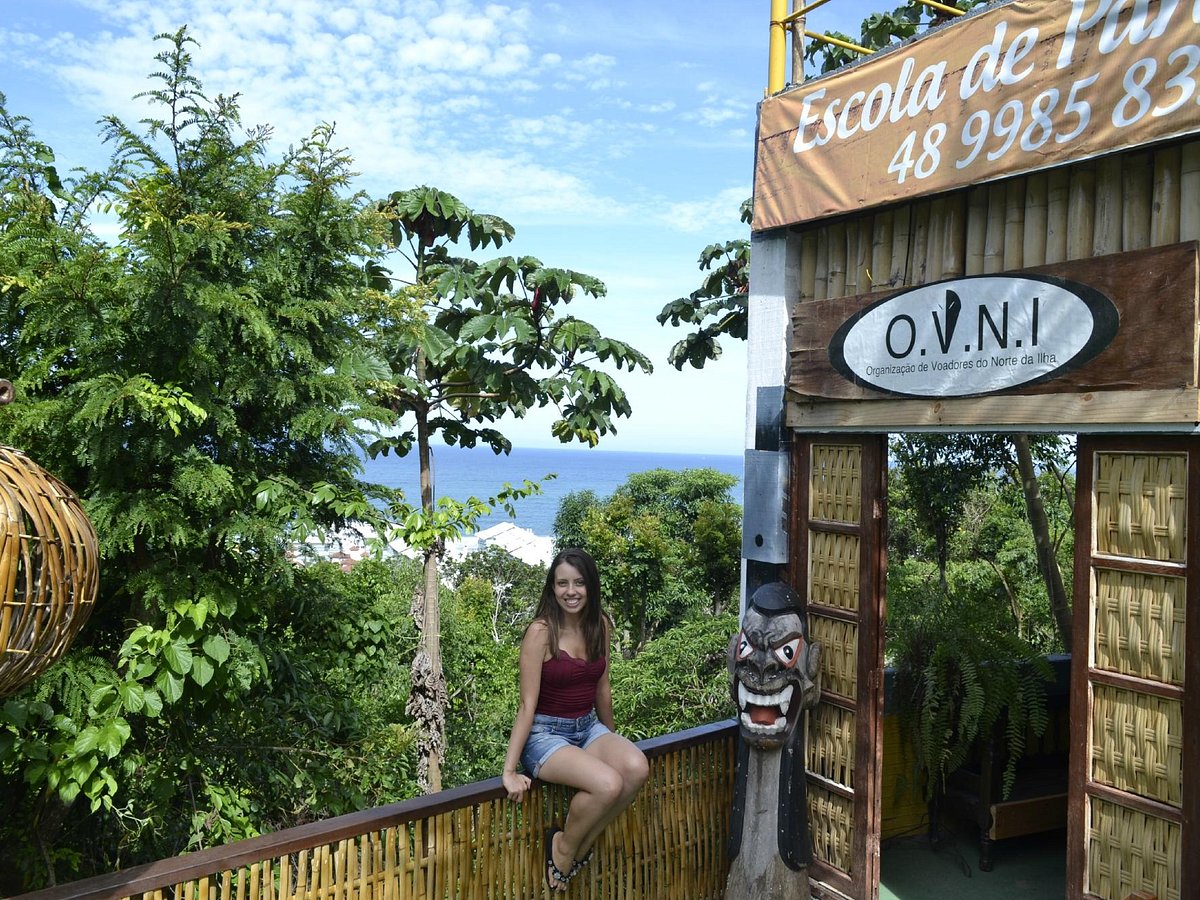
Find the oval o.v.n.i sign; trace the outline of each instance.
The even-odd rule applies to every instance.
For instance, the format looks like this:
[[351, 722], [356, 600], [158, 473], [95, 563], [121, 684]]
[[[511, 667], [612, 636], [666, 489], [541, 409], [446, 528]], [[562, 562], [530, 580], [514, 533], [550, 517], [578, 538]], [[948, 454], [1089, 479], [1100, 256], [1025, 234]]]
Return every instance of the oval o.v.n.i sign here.
[[921, 398], [973, 396], [994, 393], [1052, 379], [1092, 359], [1111, 343], [1119, 327], [1119, 313], [1109, 297], [1086, 285], [1045, 275], [984, 275], [945, 280], [901, 291], [858, 312], [839, 327], [829, 346], [830, 362], [839, 373], [858, 385], [894, 395]]

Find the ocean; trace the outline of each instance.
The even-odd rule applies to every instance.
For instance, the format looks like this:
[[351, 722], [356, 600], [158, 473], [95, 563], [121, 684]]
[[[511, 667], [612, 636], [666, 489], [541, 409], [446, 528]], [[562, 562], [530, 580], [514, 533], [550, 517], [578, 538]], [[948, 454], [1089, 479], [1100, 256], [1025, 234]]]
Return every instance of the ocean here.
[[[480, 520], [479, 530], [508, 520], [541, 536], [550, 536], [561, 498], [574, 491], [589, 489], [605, 499], [633, 473], [660, 468], [678, 471], [693, 468], [712, 468], [735, 476], [739, 480], [730, 491], [730, 499], [742, 504], [743, 458], [731, 455], [665, 453], [603, 450], [584, 448], [514, 448], [509, 455], [497, 455], [487, 448], [466, 449], [441, 445], [434, 448], [435, 496], [447, 496], [461, 501], [473, 495], [484, 500], [501, 490], [505, 481], [515, 486], [527, 479], [541, 483], [542, 493], [517, 501], [515, 520], [501, 509]], [[417, 456], [415, 449], [406, 457], [389, 456], [365, 461], [365, 480], [403, 489], [411, 503], [419, 502], [419, 480]], [[551, 480], [545, 479], [550, 473], [557, 476]]]

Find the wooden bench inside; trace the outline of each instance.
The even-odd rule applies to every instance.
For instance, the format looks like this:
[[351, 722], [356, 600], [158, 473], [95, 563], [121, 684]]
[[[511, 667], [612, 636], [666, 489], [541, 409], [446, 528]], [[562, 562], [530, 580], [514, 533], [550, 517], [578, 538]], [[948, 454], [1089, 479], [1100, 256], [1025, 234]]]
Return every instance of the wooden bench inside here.
[[1003, 775], [1007, 762], [1002, 722], [993, 733], [979, 741], [975, 758], [948, 777], [944, 794], [935, 799], [930, 812], [931, 832], [936, 832], [941, 809], [977, 824], [980, 835], [979, 869], [990, 872], [993, 865], [993, 841], [1066, 828], [1070, 721], [1069, 716], [1069, 688], [1070, 656], [1060, 655], [1048, 659], [1055, 674], [1055, 682], [1047, 687], [1047, 701], [1050, 720], [1045, 733], [1028, 747], [1017, 764], [1015, 780], [1008, 796], [1003, 795]]

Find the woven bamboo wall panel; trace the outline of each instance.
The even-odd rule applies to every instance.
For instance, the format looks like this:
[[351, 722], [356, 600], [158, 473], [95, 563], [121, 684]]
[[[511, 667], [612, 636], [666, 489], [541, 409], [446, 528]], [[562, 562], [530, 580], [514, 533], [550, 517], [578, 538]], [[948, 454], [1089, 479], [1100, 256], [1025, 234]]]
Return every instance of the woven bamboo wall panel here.
[[[503, 799], [486, 801], [404, 824], [138, 895], [143, 900], [419, 900], [500, 900], [544, 897], [543, 829], [564, 819], [570, 792], [558, 786], [539, 785], [520, 807]], [[727, 840], [733, 781], [733, 737], [671, 752], [652, 759], [650, 779], [633, 805], [605, 831], [595, 846], [595, 858], [572, 886], [573, 895], [620, 900], [654, 897], [685, 899], [722, 898], [728, 869]]]
[[1147, 892], [1161, 900], [1181, 900], [1181, 829], [1172, 823], [1094, 797], [1088, 799], [1088, 851], [1087, 890], [1101, 897], [1120, 900], [1139, 890]]
[[854, 712], [828, 703], [819, 703], [809, 714], [808, 741], [806, 763], [806, 769], [853, 790], [854, 784], [855, 734], [856, 716]]
[[1181, 702], [1110, 686], [1096, 684], [1093, 688], [1092, 741], [1092, 779], [1100, 783], [1179, 807], [1182, 801], [1183, 718]]
[[851, 699], [857, 698], [857, 627], [851, 623], [810, 613], [809, 625], [812, 639], [822, 645], [820, 672], [822, 688]]
[[849, 875], [853, 870], [853, 804], [851, 800], [835, 794], [810, 782], [808, 789], [810, 819], [809, 823], [814, 858], [823, 860]]
[[1185, 621], [1186, 603], [1186, 579], [1098, 568], [1094, 570], [1093, 604], [1094, 608], [1094, 665], [1098, 668], [1176, 685], [1183, 685], [1186, 659]]
[[809, 601], [819, 604], [854, 611], [859, 609], [859, 561], [860, 539], [856, 536], [810, 531], [810, 548]]
[[1182, 454], [1097, 453], [1094, 486], [1094, 506], [1095, 548], [1098, 552], [1134, 558], [1181, 562], [1185, 559], [1186, 541], [1187, 456]]
[[99, 553], [96, 533], [77, 496], [63, 483], [19, 451], [0, 446], [0, 696], [9, 695], [40, 674], [64, 653], [91, 613], [98, 591]]
[[861, 493], [861, 449], [855, 445], [840, 445], [818, 444], [813, 446], [812, 452], [810, 496], [810, 518], [856, 524], [860, 519]]

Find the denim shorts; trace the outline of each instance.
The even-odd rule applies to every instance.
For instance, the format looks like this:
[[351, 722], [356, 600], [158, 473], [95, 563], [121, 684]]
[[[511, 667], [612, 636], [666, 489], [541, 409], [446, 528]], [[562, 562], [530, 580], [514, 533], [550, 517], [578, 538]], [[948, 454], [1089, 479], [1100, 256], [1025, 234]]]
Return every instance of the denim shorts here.
[[612, 732], [598, 718], [594, 710], [577, 719], [540, 714], [535, 714], [533, 724], [521, 755], [521, 763], [527, 773], [536, 778], [547, 759], [557, 750], [568, 745], [585, 749], [597, 739]]

